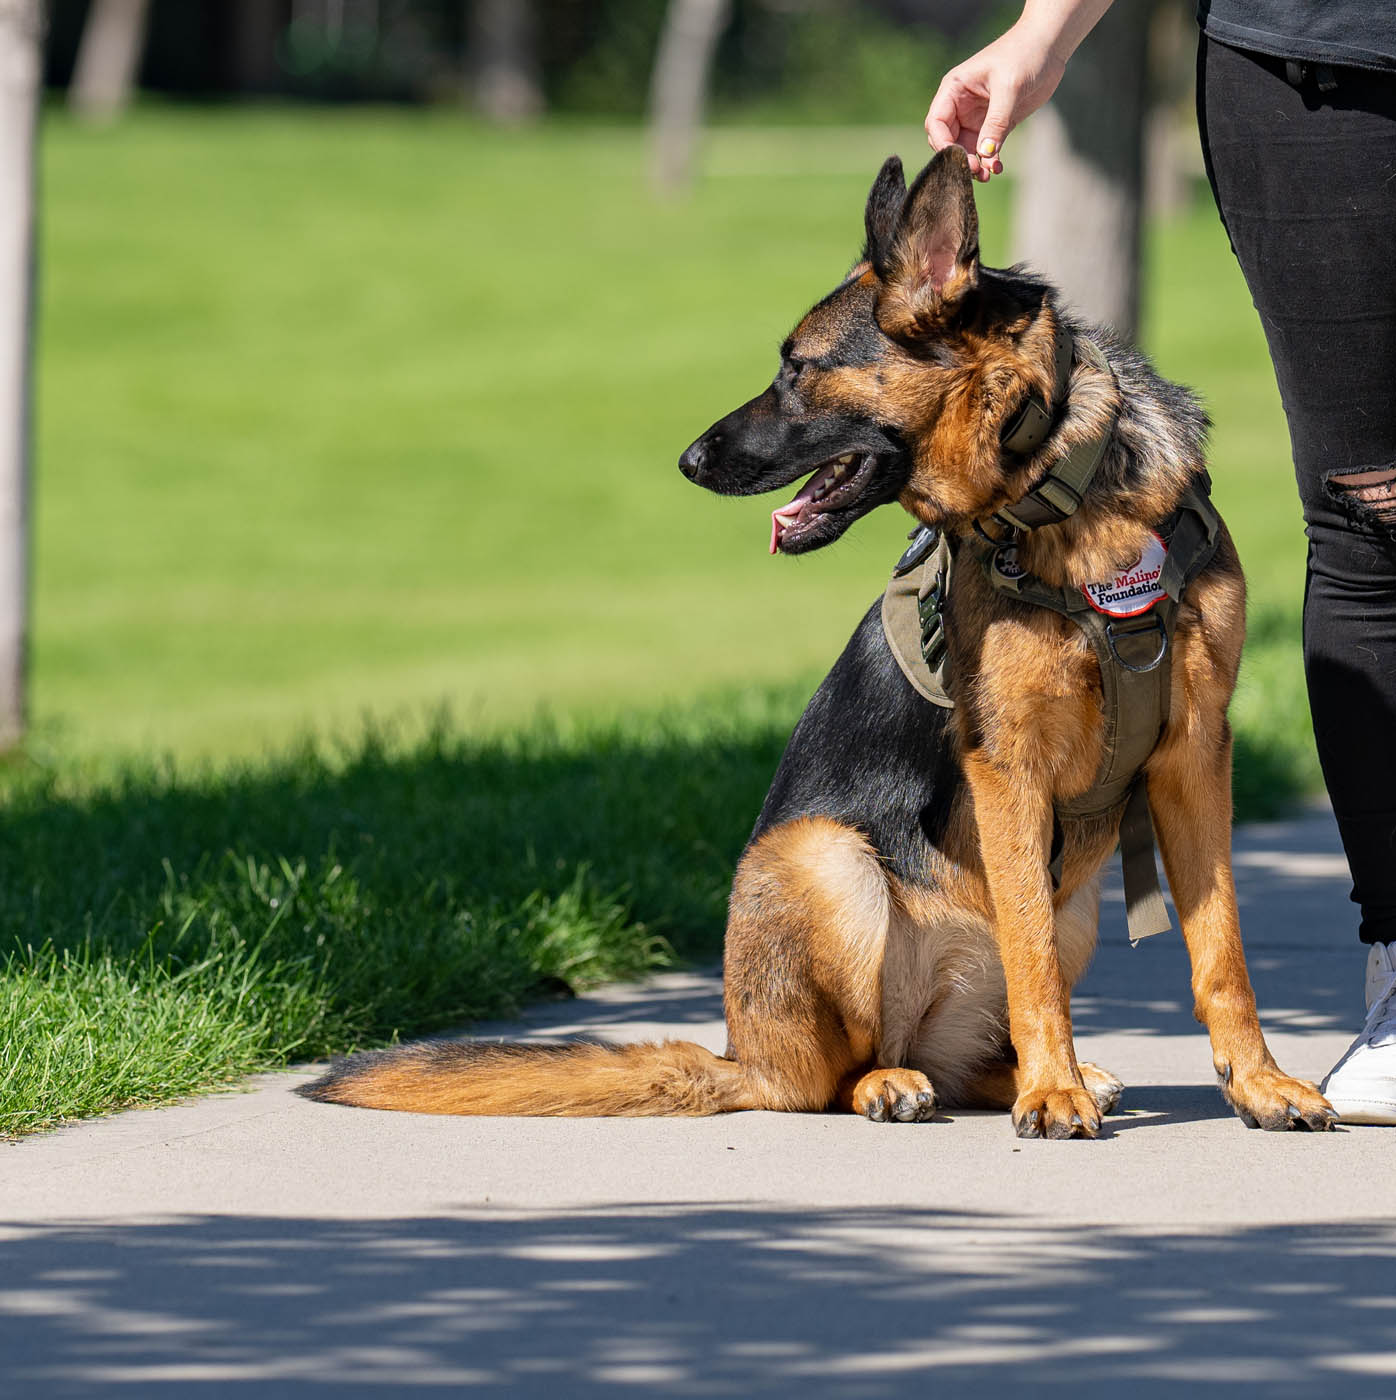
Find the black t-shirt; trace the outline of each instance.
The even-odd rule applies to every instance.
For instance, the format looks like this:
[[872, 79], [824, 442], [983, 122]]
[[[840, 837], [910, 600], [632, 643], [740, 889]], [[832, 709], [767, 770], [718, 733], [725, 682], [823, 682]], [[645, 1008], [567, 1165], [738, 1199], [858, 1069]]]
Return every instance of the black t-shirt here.
[[1198, 21], [1209, 37], [1231, 46], [1280, 57], [1330, 64], [1396, 71], [1396, 0], [1198, 0]]

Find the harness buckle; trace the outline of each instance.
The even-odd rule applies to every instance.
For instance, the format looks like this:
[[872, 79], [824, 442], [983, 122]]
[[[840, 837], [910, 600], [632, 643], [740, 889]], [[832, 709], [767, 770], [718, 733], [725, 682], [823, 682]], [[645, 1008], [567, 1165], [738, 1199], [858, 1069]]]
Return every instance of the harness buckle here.
[[1029, 495], [1034, 496], [1059, 513], [1062, 520], [1067, 519], [1078, 510], [1082, 502], [1082, 497], [1069, 485], [1050, 473]]
[[[1117, 621], [1109, 621], [1104, 629], [1108, 647], [1115, 661], [1126, 670], [1138, 674], [1151, 672], [1160, 665], [1166, 654], [1169, 641], [1167, 630], [1163, 620], [1156, 610], [1152, 610], [1146, 615], [1148, 625], [1132, 628], [1122, 628], [1117, 632]], [[1157, 653], [1146, 664], [1138, 665], [1130, 663], [1121, 655], [1117, 642], [1143, 638], [1150, 633], [1156, 634], [1158, 641]]]
[[924, 661], [934, 670], [946, 648], [945, 630], [942, 615], [942, 607], [945, 600], [943, 577], [937, 576], [925, 594], [918, 599], [918, 612], [921, 628], [921, 650]]

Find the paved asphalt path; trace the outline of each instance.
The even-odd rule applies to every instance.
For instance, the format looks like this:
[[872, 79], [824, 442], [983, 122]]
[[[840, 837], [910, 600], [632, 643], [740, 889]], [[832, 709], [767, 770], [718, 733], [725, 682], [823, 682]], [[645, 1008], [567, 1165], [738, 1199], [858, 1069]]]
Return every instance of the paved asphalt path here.
[[[1247, 1132], [1215, 1094], [1206, 1039], [1190, 1018], [1186, 960], [1176, 933], [1129, 949], [1118, 894], [1108, 902], [1098, 957], [1074, 1004], [1080, 1051], [1124, 1077], [1127, 1097], [1100, 1142], [1018, 1142], [1004, 1115], [953, 1113], [926, 1125], [876, 1124], [846, 1116], [749, 1113], [708, 1120], [467, 1120], [356, 1111], [304, 1102], [288, 1092], [305, 1074], [264, 1076], [249, 1091], [87, 1123], [0, 1150], [0, 1393], [17, 1396], [512, 1396], [734, 1396], [1065, 1395], [1390, 1396], [1396, 1393], [1396, 1130], [1359, 1128], [1318, 1136]], [[1237, 870], [1252, 970], [1272, 1048], [1291, 1072], [1320, 1078], [1360, 1023], [1361, 951], [1331, 818], [1321, 813], [1237, 833]], [[487, 1034], [680, 1035], [722, 1048], [718, 976], [679, 974], [542, 1009]]]

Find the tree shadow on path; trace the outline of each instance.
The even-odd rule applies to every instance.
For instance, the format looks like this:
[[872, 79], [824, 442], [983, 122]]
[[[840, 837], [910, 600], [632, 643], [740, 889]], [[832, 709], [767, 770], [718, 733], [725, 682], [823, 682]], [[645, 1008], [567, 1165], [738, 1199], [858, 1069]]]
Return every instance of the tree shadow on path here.
[[927, 1210], [809, 1211], [685, 1206], [352, 1222], [214, 1216], [134, 1225], [54, 1225], [5, 1229], [0, 1322], [8, 1379], [22, 1395], [335, 1395], [343, 1400], [385, 1394], [770, 1396], [893, 1397], [934, 1385], [953, 1395], [1028, 1393], [1172, 1395], [1183, 1385], [1196, 1394], [1237, 1396], [1388, 1395], [1396, 1367], [1396, 1284], [1389, 1269], [1396, 1227], [1311, 1225], [1183, 1233], [1072, 1227]]

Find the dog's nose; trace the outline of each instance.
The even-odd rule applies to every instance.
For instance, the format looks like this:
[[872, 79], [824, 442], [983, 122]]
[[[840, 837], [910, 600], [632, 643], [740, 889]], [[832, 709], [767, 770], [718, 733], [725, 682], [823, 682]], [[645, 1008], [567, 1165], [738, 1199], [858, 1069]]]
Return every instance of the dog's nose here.
[[679, 466], [684, 475], [692, 481], [698, 482], [704, 474], [712, 468], [715, 451], [723, 443], [724, 433], [711, 429], [688, 447], [679, 459]]
[[696, 480], [701, 473], [707, 456], [707, 448], [705, 438], [700, 438], [689, 446], [680, 457], [678, 465], [682, 473], [690, 480]]

